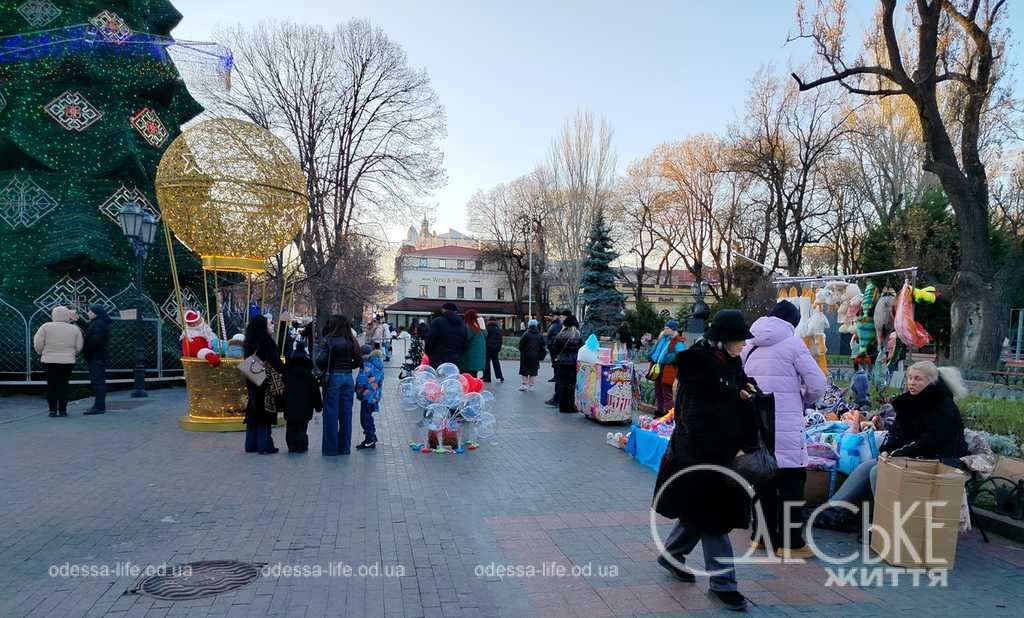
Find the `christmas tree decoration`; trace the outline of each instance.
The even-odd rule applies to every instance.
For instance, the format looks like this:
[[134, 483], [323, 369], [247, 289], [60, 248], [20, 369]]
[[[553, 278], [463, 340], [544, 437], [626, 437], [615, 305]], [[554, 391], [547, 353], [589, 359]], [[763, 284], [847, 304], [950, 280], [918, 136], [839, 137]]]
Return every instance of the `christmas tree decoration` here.
[[63, 127], [70, 131], [84, 131], [102, 117], [102, 112], [96, 108], [79, 92], [66, 91], [46, 105], [46, 112]]
[[142, 108], [131, 120], [132, 125], [152, 147], [160, 147], [166, 142], [169, 134], [166, 128], [155, 111], [149, 108]]
[[[217, 45], [174, 41], [169, 34], [182, 17], [167, 0], [145, 0], [53, 2], [46, 0], [0, 0], [0, 81], [5, 105], [0, 103], [0, 264], [0, 306], [6, 312], [0, 320], [0, 372], [26, 374], [26, 364], [35, 371], [40, 368], [38, 357], [25, 358], [25, 336], [47, 318], [42, 309], [57, 302], [84, 310], [91, 301], [105, 305], [116, 319], [122, 309], [134, 309], [133, 280], [135, 257], [116, 217], [123, 207], [134, 204], [160, 219], [153, 183], [160, 157], [185, 124], [203, 110], [189, 92], [171, 55], [180, 56], [188, 71], [220, 76], [231, 67], [230, 52]], [[167, 243], [157, 243], [144, 264], [144, 289], [151, 298], [165, 299], [172, 290]], [[201, 263], [180, 243], [171, 243], [185, 288], [203, 291]], [[146, 302], [145, 322], [114, 323], [114, 336], [144, 336], [155, 342], [159, 305]], [[176, 336], [162, 336], [163, 351], [154, 344], [147, 365], [169, 368], [181, 346]], [[111, 369], [130, 369], [132, 358], [117, 359]]]
[[625, 297], [615, 286], [616, 277], [610, 264], [620, 256], [614, 249], [612, 237], [602, 209], [595, 218], [584, 260], [584, 269], [580, 284], [582, 289], [581, 299], [585, 309], [584, 318], [584, 331], [602, 337], [609, 337], [614, 335], [624, 318]]
[[145, 193], [141, 191], [136, 187], [129, 189], [122, 185], [118, 190], [99, 206], [99, 210], [112, 221], [119, 224], [118, 215], [123, 208], [130, 204], [134, 204], [158, 221], [160, 220], [160, 212], [149, 201]]
[[27, 21], [30, 26], [37, 27], [41, 27], [49, 24], [61, 15], [61, 10], [54, 5], [50, 0], [29, 0], [17, 7], [17, 12]]
[[297, 160], [284, 143], [271, 133], [249, 122], [227, 118], [217, 118], [204, 121], [188, 129], [172, 143], [165, 153], [157, 171], [156, 190], [164, 219], [176, 236], [202, 258], [204, 269], [230, 272], [253, 273], [264, 271], [268, 260], [294, 241], [308, 217], [308, 200], [305, 193], [305, 177]]
[[57, 206], [57, 202], [29, 177], [15, 177], [10, 182], [0, 193], [0, 216], [11, 228], [16, 229], [20, 226], [28, 228], [32, 226]]
[[121, 17], [109, 10], [105, 10], [89, 20], [92, 25], [97, 28], [99, 34], [108, 42], [116, 44], [122, 44], [129, 40], [132, 35], [132, 31]]

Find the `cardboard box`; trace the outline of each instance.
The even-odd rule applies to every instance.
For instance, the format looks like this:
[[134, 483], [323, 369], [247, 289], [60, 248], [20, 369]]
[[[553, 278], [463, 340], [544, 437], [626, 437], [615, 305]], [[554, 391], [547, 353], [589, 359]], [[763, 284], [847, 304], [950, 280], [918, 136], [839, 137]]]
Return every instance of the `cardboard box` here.
[[1005, 456], [999, 456], [993, 471], [992, 476], [1005, 478], [1015, 482], [1024, 480], [1024, 460]]
[[836, 470], [807, 470], [804, 494], [804, 500], [810, 505], [817, 505], [826, 502], [842, 484], [845, 480], [847, 475], [841, 473]]
[[902, 458], [881, 458], [879, 462], [871, 538], [871, 549], [891, 565], [907, 567], [952, 568], [955, 561], [961, 507], [966, 476], [962, 471], [933, 460], [921, 460]]

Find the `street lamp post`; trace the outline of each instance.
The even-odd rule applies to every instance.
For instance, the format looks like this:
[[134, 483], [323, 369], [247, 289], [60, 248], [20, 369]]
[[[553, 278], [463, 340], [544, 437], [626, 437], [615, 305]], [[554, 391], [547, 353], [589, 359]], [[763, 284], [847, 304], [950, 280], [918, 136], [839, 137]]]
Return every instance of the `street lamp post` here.
[[690, 331], [699, 335], [703, 335], [705, 328], [705, 323], [710, 313], [710, 309], [704, 300], [706, 294], [708, 290], [708, 285], [706, 281], [699, 280], [694, 283], [692, 290], [692, 294], [694, 299], [689, 328]]
[[144, 261], [149, 249], [153, 244], [157, 227], [157, 223], [154, 217], [134, 203], [129, 203], [119, 211], [118, 218], [122, 231], [128, 239], [136, 259], [135, 285], [137, 294], [136, 299], [136, 320], [138, 325], [135, 350], [134, 387], [132, 394], [133, 399], [147, 397], [145, 382], [146, 370], [146, 355], [145, 340], [142, 336], [143, 330], [143, 316], [145, 300], [143, 285], [143, 273]]

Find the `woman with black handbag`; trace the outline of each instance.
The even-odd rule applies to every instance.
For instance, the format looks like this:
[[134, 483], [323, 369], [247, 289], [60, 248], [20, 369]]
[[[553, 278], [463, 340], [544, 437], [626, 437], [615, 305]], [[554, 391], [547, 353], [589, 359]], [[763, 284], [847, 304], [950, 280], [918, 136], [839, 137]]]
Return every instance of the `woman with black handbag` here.
[[[758, 447], [758, 420], [753, 401], [757, 388], [744, 372], [739, 356], [745, 342], [751, 336], [741, 312], [721, 309], [715, 316], [705, 338], [677, 355], [678, 387], [676, 398], [676, 426], [668, 449], [659, 470], [653, 507], [660, 515], [679, 520], [665, 541], [665, 550], [657, 562], [681, 581], [694, 583], [695, 575], [683, 567], [686, 557], [700, 542], [703, 547], [706, 570], [711, 574], [710, 591], [728, 610], [745, 611], [748, 601], [738, 592], [735, 571], [730, 561], [733, 555], [728, 534], [732, 529], [748, 527], [750, 514], [750, 486], [736, 481], [732, 474], [738, 452], [755, 452]], [[709, 466], [722, 468], [689, 470], [692, 466]]]
[[[271, 454], [277, 453], [279, 449], [274, 446], [271, 429], [276, 422], [276, 412], [267, 412], [266, 400], [273, 378], [265, 379], [258, 385], [251, 380], [247, 380], [248, 403], [244, 422], [246, 426], [245, 453]], [[261, 315], [251, 318], [245, 332], [244, 353], [247, 360], [254, 355], [265, 366], [283, 375], [284, 366], [277, 352], [277, 347], [270, 333], [267, 318]]]

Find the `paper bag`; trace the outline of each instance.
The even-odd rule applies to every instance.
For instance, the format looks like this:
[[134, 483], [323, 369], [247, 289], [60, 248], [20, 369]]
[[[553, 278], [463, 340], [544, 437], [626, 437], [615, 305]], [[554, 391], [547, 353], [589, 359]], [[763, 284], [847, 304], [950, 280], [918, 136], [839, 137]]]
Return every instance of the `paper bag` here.
[[953, 568], [966, 476], [962, 471], [933, 460], [921, 460], [902, 458], [881, 458], [879, 462], [871, 538], [871, 548], [888, 563], [895, 566], [938, 568]]

